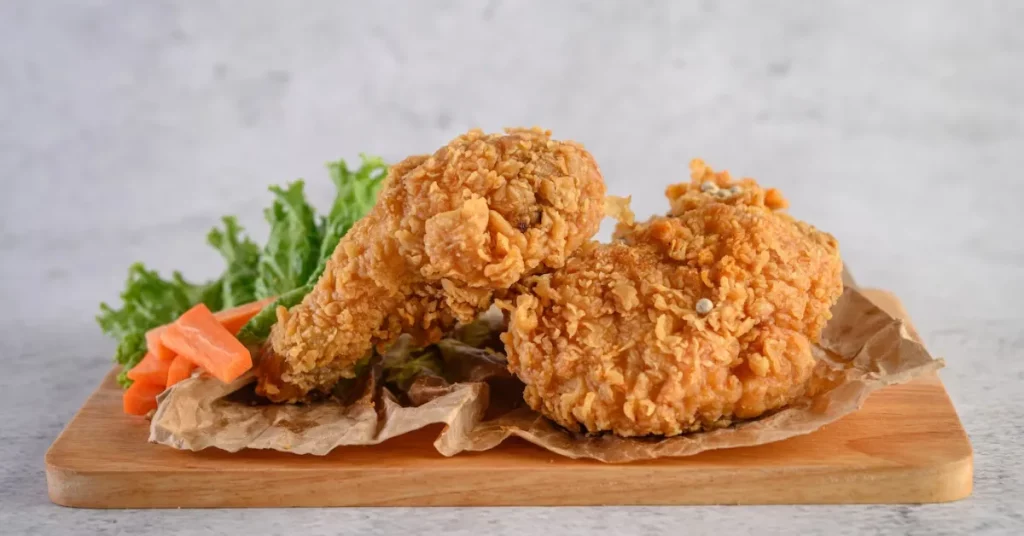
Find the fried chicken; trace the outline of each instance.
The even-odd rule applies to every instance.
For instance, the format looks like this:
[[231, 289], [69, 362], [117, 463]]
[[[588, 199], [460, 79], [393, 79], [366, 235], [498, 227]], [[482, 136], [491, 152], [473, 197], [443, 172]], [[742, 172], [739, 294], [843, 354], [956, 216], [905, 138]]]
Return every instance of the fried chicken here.
[[381, 350], [403, 333], [410, 333], [422, 344], [435, 342], [454, 325], [471, 321], [523, 277], [562, 267], [568, 256], [597, 233], [603, 215], [605, 187], [598, 167], [591, 154], [575, 142], [551, 140], [550, 133], [537, 129], [509, 129], [499, 135], [473, 130], [455, 139], [431, 155], [411, 156], [390, 169], [374, 209], [354, 226], [339, 243], [313, 291], [291, 310], [280, 309], [260, 363], [258, 391], [274, 401], [299, 401], [312, 392], [329, 390], [340, 378], [353, 376], [355, 364], [376, 349]]
[[665, 194], [670, 203], [671, 209], [669, 214], [678, 216], [687, 211], [713, 201], [729, 204], [738, 204], [765, 208], [775, 211], [787, 208], [789, 203], [776, 188], [762, 188], [754, 179], [746, 178], [734, 181], [728, 171], [716, 172], [700, 159], [695, 159], [690, 162], [691, 182], [672, 184], [666, 188]]
[[725, 174], [716, 174], [699, 161], [694, 161], [692, 183], [668, 187], [673, 215], [655, 217], [641, 224], [620, 223], [615, 242], [608, 244], [588, 243], [557, 272], [525, 278], [511, 307], [510, 329], [504, 336], [510, 369], [527, 385], [523, 396], [530, 406], [570, 430], [593, 432], [609, 431], [622, 436], [673, 435], [728, 425], [733, 420], [753, 418], [782, 407], [802, 394], [816, 362], [810, 352], [842, 290], [841, 263], [835, 238], [775, 210], [786, 205], [778, 191], [761, 189], [752, 179], [735, 182]]

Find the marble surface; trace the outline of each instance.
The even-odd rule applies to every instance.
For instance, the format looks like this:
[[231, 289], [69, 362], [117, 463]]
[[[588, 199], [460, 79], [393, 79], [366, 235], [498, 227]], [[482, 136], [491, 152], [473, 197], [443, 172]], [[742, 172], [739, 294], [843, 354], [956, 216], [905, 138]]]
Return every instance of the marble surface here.
[[[137, 533], [157, 529], [166, 534], [520, 533], [528, 528], [563, 534], [603, 529], [640, 534], [684, 528], [698, 532], [903, 533], [1019, 533], [1024, 527], [1024, 474], [1019, 459], [1024, 432], [1024, 339], [1022, 215], [1024, 152], [1024, 2], [902, 1], [866, 6], [859, 2], [330, 2], [148, 2], [12, 0], [0, 3], [0, 363], [0, 531], [8, 534]], [[113, 346], [92, 323], [98, 301], [116, 298], [128, 264], [136, 260], [199, 278], [215, 275], [219, 260], [202, 239], [221, 214], [234, 213], [261, 239], [265, 185], [305, 176], [321, 206], [330, 189], [321, 163], [365, 151], [392, 158], [431, 150], [466, 128], [540, 124], [584, 143], [598, 157], [612, 193], [631, 194], [641, 216], [663, 209], [663, 186], [685, 176], [685, 164], [694, 155], [785, 190], [796, 214], [835, 234], [860, 282], [897, 291], [931, 349], [949, 362], [942, 374], [976, 449], [975, 495], [954, 505], [798, 507], [229, 510], [189, 511], [87, 511], [53, 507], [46, 498], [42, 453], [108, 369]]]

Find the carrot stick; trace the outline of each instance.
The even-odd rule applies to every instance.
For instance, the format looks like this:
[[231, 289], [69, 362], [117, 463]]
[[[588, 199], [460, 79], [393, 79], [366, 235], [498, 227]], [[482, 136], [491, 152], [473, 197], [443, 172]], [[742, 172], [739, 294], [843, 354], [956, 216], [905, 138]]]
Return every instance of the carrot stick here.
[[214, 314], [218, 321], [232, 334], [237, 334], [245, 324], [257, 314], [268, 304], [274, 301], [275, 298], [271, 297], [259, 301], [246, 304], [230, 309], [220, 311]]
[[161, 360], [152, 353], [147, 353], [139, 363], [127, 372], [127, 377], [137, 383], [145, 383], [163, 388], [166, 383], [168, 371], [171, 364], [169, 361]]
[[160, 359], [169, 362], [175, 358], [175, 353], [162, 344], [160, 337], [167, 326], [160, 326], [147, 332], [145, 336], [147, 344], [147, 351], [153, 354]]
[[[232, 334], [237, 334], [245, 324], [268, 304], [274, 301], [274, 296], [259, 301], [253, 302], [229, 309], [220, 311], [214, 314], [218, 321]], [[164, 325], [152, 329], [146, 333], [147, 350], [163, 360], [172, 361], [177, 355], [162, 343], [161, 336], [169, 325]]]
[[166, 385], [168, 388], [185, 379], [189, 378], [196, 366], [192, 361], [182, 356], [177, 356], [170, 364], [166, 380]]
[[163, 344], [179, 355], [188, 359], [223, 382], [228, 383], [236, 379], [252, 367], [250, 351], [223, 326], [204, 304], [198, 304], [168, 326], [161, 336]]
[[164, 390], [163, 386], [136, 381], [123, 393], [123, 409], [125, 413], [133, 415], [145, 415], [157, 408], [157, 404], [156, 397]]

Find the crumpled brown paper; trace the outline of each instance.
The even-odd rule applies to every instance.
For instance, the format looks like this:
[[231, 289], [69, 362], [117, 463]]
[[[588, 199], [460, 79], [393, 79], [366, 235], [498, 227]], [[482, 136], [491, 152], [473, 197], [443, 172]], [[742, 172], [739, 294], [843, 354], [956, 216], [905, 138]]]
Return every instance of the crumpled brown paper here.
[[669, 438], [622, 438], [610, 434], [588, 435], [569, 432], [526, 407], [521, 398], [522, 384], [506, 371], [501, 354], [451, 339], [439, 343], [446, 377], [427, 373], [420, 375], [403, 391], [382, 382], [379, 360], [373, 365], [367, 379], [354, 390], [349, 402], [330, 401], [306, 405], [274, 405], [254, 402], [251, 374], [226, 386], [215, 379], [198, 377], [180, 383], [159, 397], [159, 406], [152, 420], [150, 441], [192, 451], [212, 447], [234, 452], [246, 448], [268, 449], [321, 456], [341, 445], [372, 445], [434, 423], [447, 424], [433, 444], [442, 455], [493, 449], [509, 436], [517, 436], [557, 454], [573, 458], [588, 458], [608, 462], [624, 462], [672, 456], [686, 456], [709, 450], [763, 444], [809, 433], [859, 409], [872, 391], [937, 370], [944, 365], [909, 337], [904, 323], [881, 310], [856, 289], [849, 274], [844, 274], [848, 287], [832, 311], [834, 315], [815, 350], [819, 362], [817, 382], [810, 395], [775, 413], [725, 428]]

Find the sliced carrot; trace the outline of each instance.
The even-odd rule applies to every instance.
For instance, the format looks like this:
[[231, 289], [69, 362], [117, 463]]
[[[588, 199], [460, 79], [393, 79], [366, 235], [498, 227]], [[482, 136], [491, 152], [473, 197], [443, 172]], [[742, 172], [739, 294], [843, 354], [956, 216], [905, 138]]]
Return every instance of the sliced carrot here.
[[[151, 329], [145, 334], [148, 352], [144, 362], [152, 354], [156, 359], [163, 361], [165, 365], [149, 362], [143, 367], [137, 366], [138, 370], [133, 369], [128, 373], [128, 377], [134, 380], [156, 385], [156, 384], [169, 386], [189, 376], [195, 367], [195, 362], [186, 372], [184, 361], [178, 365], [177, 375], [185, 374], [171, 384], [169, 366], [177, 360], [178, 354], [163, 342], [163, 336], [170, 324]], [[231, 334], [237, 334], [245, 324], [268, 304], [274, 301], [274, 296], [265, 299], [218, 312], [212, 316]], [[158, 380], [162, 373], [162, 379]]]
[[190, 377], [196, 366], [193, 362], [183, 356], [177, 356], [171, 363], [167, 373], [166, 386], [170, 387], [181, 381]]
[[161, 336], [163, 344], [179, 355], [188, 359], [223, 382], [228, 383], [238, 378], [252, 367], [252, 360], [249, 350], [223, 326], [204, 304], [198, 304], [168, 326]]
[[171, 363], [160, 359], [151, 353], [147, 353], [139, 363], [127, 372], [127, 377], [137, 383], [144, 383], [163, 387], [165, 386], [169, 367]]
[[[214, 314], [218, 321], [232, 334], [237, 334], [245, 324], [276, 298], [270, 297], [259, 301], [246, 304], [233, 308], [220, 311]], [[146, 333], [147, 350], [162, 360], [173, 361], [177, 354], [162, 343], [161, 336], [168, 326], [164, 325], [150, 330]]]
[[161, 360], [172, 361], [175, 356], [174, 352], [164, 346], [160, 339], [162, 333], [166, 328], [166, 326], [160, 326], [147, 332], [145, 336], [147, 344], [147, 350]]
[[123, 393], [123, 409], [125, 413], [133, 415], [145, 415], [157, 408], [157, 404], [156, 397], [164, 390], [163, 386], [136, 381]]
[[232, 334], [237, 334], [245, 324], [263, 309], [268, 304], [276, 299], [272, 297], [255, 302], [243, 305], [230, 309], [220, 311], [214, 314], [218, 321]]

